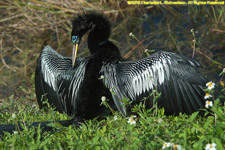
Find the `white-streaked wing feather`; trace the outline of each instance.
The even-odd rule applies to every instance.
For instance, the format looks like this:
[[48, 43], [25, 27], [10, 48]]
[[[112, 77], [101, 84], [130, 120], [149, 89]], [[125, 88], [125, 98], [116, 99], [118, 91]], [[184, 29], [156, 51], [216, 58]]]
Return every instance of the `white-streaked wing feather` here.
[[57, 79], [58, 75], [64, 72], [70, 68], [71, 68], [71, 58], [68, 58], [64, 57], [56, 52], [56, 51], [49, 46], [46, 46], [43, 50], [41, 56], [41, 73], [42, 71], [44, 81], [51, 87], [56, 91], [57, 91]]
[[87, 62], [85, 59], [81, 58], [77, 58], [76, 63], [76, 64], [73, 69], [72, 66], [72, 62], [71, 58], [65, 57], [59, 54], [53, 49], [49, 46], [46, 46], [43, 50], [41, 56], [41, 70], [44, 81], [49, 87], [53, 88], [54, 93], [54, 99], [50, 97], [47, 98], [51, 99], [48, 101], [53, 104], [56, 105], [56, 109], [64, 108], [61, 110], [69, 114], [73, 112], [68, 112], [68, 107], [74, 107], [75, 102], [77, 97], [77, 93], [79, 90], [80, 85], [84, 78], [85, 70]]
[[[118, 63], [112, 64], [107, 64], [103, 66], [101, 72], [104, 74], [105, 78], [104, 82], [106, 86], [114, 92], [116, 96], [113, 97], [117, 107], [123, 103], [119, 101], [125, 97], [130, 98], [131, 101], [141, 101], [140, 97], [146, 96], [146, 93], [149, 93], [155, 89], [159, 89], [165, 99], [169, 99], [170, 103], [176, 102], [180, 103], [176, 105], [182, 106], [184, 102], [183, 103], [182, 99], [186, 99], [186, 103], [195, 103], [192, 100], [184, 98], [184, 96], [180, 91], [184, 89], [179, 89], [179, 86], [169, 87], [172, 81], [178, 80], [185, 85], [189, 85], [190, 90], [186, 89], [191, 94], [195, 95], [195, 98], [198, 98], [199, 102], [198, 107], [202, 106], [201, 98], [199, 98], [199, 94], [197, 95], [193, 89], [192, 84], [203, 85], [205, 82], [205, 78], [200, 75], [193, 68], [200, 65], [193, 59], [176, 54], [173, 53], [160, 51], [149, 57], [136, 61], [122, 61]], [[126, 115], [127, 108], [120, 106], [119, 108], [122, 113]], [[196, 90], [200, 93], [201, 88], [200, 87]], [[166, 97], [166, 94], [173, 95], [169, 97]], [[168, 106], [167, 105], [168, 109], [172, 109], [172, 106]], [[163, 106], [165, 104], [160, 104]]]

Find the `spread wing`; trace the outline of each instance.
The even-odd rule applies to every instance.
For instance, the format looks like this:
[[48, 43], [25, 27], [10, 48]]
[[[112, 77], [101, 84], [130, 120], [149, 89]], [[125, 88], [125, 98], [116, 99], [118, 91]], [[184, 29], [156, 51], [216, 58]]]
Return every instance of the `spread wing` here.
[[125, 115], [129, 112], [128, 106], [124, 106], [122, 101], [125, 97], [130, 99], [134, 103], [132, 104], [138, 103], [145, 97], [149, 97], [146, 102], [147, 107], [152, 107], [153, 103], [153, 98], [149, 96], [153, 90], [157, 90], [161, 95], [157, 102], [158, 106], [165, 108], [165, 114], [179, 114], [180, 112], [190, 114], [199, 109], [204, 107], [205, 103], [203, 89], [205, 88], [205, 84], [209, 81], [196, 71], [196, 67], [200, 67], [199, 63], [193, 59], [177, 54], [169, 52], [159, 51], [153, 55], [137, 61], [121, 61], [118, 63], [105, 64], [102, 68], [101, 72], [104, 76], [104, 82], [107, 88], [111, 89], [113, 94], [112, 95], [115, 103], [120, 111]]
[[42, 98], [47, 99], [50, 104], [56, 107], [59, 112], [66, 112], [67, 114], [71, 114], [76, 104], [77, 93], [82, 82], [84, 78], [85, 70], [85, 65], [87, 64], [87, 60], [78, 58], [76, 61], [74, 68], [72, 68], [72, 62], [71, 58], [65, 57], [59, 54], [53, 49], [49, 46], [46, 46], [43, 50], [38, 60], [35, 75], [35, 87], [38, 103], [41, 108], [43, 107]]

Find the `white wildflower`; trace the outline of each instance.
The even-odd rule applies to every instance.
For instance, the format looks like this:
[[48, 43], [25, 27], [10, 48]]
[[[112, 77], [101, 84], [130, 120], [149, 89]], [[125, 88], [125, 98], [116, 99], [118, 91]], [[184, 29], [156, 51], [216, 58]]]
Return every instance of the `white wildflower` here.
[[162, 149], [163, 149], [167, 148], [171, 146], [171, 143], [167, 142], [165, 144], [164, 142]]
[[214, 84], [211, 80], [210, 82], [206, 83], [207, 89], [210, 90], [214, 89], [215, 85], [215, 82]]
[[210, 144], [208, 144], [206, 145], [205, 150], [216, 150], [216, 144], [214, 143]]
[[213, 106], [213, 102], [211, 101], [206, 101], [205, 107], [208, 108]]
[[131, 31], [129, 34], [130, 37], [134, 36], [134, 35]]
[[104, 79], [104, 75], [101, 75], [99, 79], [102, 80]]
[[135, 125], [136, 123], [137, 122], [133, 119], [136, 118], [136, 115], [130, 115], [132, 116], [128, 119], [127, 123], [129, 123], [131, 125]]
[[181, 145], [175, 144], [173, 146], [174, 150], [181, 150]]
[[101, 97], [102, 102], [105, 102], [106, 101], [106, 97], [104, 96]]
[[213, 96], [209, 93], [206, 93], [204, 97], [204, 99], [208, 99]]

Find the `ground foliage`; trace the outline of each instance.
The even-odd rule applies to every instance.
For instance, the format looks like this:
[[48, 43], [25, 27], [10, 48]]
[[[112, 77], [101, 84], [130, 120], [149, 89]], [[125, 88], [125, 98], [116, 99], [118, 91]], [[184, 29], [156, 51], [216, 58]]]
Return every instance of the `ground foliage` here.
[[[225, 141], [225, 107], [218, 106], [218, 100], [214, 101], [214, 106], [210, 107], [211, 112], [206, 111], [207, 117], [198, 116], [198, 111], [189, 116], [182, 114], [178, 116], [164, 116], [164, 109], [158, 109], [156, 106], [149, 110], [145, 109], [144, 105], [140, 104], [133, 108], [133, 113], [138, 116], [135, 118], [136, 124], [132, 125], [128, 123], [128, 117], [121, 116], [117, 111], [111, 116], [101, 118], [97, 118], [93, 120], [86, 121], [79, 127], [74, 126], [64, 127], [56, 123], [48, 124], [56, 129], [52, 131], [41, 134], [41, 129], [28, 128], [30, 122], [52, 120], [50, 121], [72, 119], [66, 115], [55, 112], [52, 107], [46, 110], [48, 111], [40, 110], [35, 104], [29, 103], [25, 104], [22, 101], [28, 97], [22, 97], [16, 101], [14, 97], [11, 97], [7, 99], [10, 103], [5, 104], [1, 109], [8, 110], [0, 114], [0, 122], [4, 124], [22, 122], [23, 126], [25, 130], [16, 132], [12, 134], [7, 134], [0, 139], [0, 149], [161, 149], [164, 143], [168, 142], [181, 145], [182, 149], [204, 149], [207, 143], [217, 143], [217, 149], [223, 149]], [[22, 86], [19, 90], [25, 90]], [[33, 98], [34, 94], [29, 97]]]

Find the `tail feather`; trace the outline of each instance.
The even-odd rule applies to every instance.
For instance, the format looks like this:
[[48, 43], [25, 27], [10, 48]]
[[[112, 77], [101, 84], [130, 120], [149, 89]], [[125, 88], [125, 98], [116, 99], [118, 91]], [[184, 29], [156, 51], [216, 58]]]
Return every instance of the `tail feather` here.
[[[38, 122], [34, 122], [27, 128], [32, 127], [33, 127], [37, 128], [40, 124], [41, 131], [42, 133], [48, 131], [50, 131], [54, 129], [54, 127], [50, 127], [48, 124], [56, 122], [61, 124], [62, 126], [67, 127], [70, 125], [76, 124], [74, 125], [79, 126], [81, 122], [74, 122], [73, 118], [72, 120], [55, 121], [50, 121]], [[16, 123], [18, 124], [12, 124], [0, 125], [0, 137], [5, 135], [6, 131], [7, 132], [11, 134], [15, 131], [22, 131], [23, 129], [23, 128], [20, 122]]]

